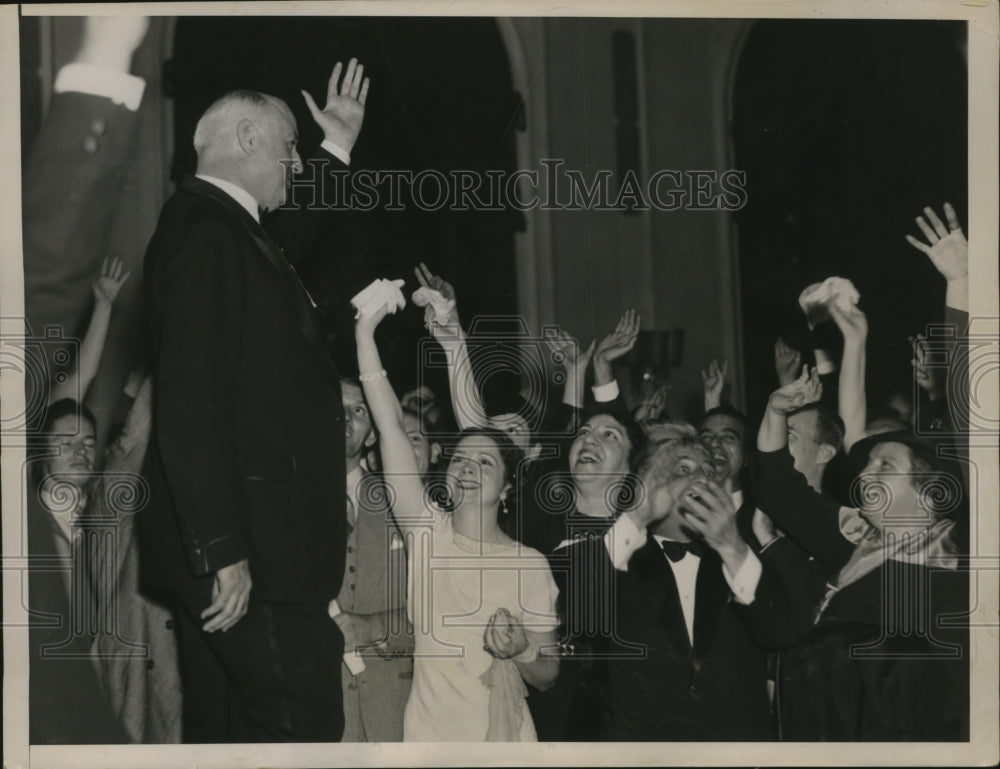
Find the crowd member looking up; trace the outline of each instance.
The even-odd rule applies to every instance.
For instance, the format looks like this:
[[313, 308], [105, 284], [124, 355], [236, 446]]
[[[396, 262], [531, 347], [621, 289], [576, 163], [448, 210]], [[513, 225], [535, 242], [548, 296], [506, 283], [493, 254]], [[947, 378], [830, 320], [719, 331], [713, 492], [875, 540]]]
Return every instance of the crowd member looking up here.
[[[414, 449], [405, 431], [400, 406], [382, 365], [374, 338], [375, 329], [387, 313], [387, 306], [359, 311], [356, 330], [360, 377], [379, 435], [380, 452], [395, 521], [408, 535], [409, 584], [407, 609], [415, 631], [414, 678], [404, 717], [404, 741], [533, 741], [538, 737], [525, 701], [527, 682], [538, 689], [548, 688], [558, 675], [559, 660], [556, 653], [555, 587], [545, 559], [538, 552], [511, 539], [499, 525], [506, 499], [515, 492], [513, 485], [520, 453], [505, 434], [486, 427], [460, 432], [450, 454], [443, 483], [446, 501], [443, 507], [430, 499], [425, 492]], [[464, 616], [461, 625], [446, 621], [457, 614]]]
[[[839, 393], [848, 439], [864, 467], [855, 486], [857, 507], [845, 507], [813, 489], [796, 469], [788, 448], [787, 414], [820, 398], [819, 374], [805, 371], [799, 379], [772, 394], [758, 437], [762, 501], [777, 524], [820, 563], [830, 582], [822, 601], [812, 608], [815, 630], [785, 655], [781, 682], [781, 724], [786, 740], [861, 740], [968, 739], [968, 629], [939, 626], [935, 617], [964, 614], [968, 607], [968, 582], [959, 560], [969, 540], [962, 512], [962, 482], [960, 472], [939, 456], [935, 442], [906, 429], [865, 436], [865, 344], [868, 320], [860, 309], [830, 308], [846, 339]], [[921, 226], [932, 245], [920, 244], [948, 280], [948, 314], [959, 320], [966, 299], [960, 288], [968, 267], [960, 226], [948, 207], [949, 232], [935, 215], [934, 230]], [[952, 356], [953, 365], [962, 366], [962, 355]], [[961, 372], [952, 370], [949, 375], [962, 382]], [[952, 403], [961, 424], [961, 406]]]

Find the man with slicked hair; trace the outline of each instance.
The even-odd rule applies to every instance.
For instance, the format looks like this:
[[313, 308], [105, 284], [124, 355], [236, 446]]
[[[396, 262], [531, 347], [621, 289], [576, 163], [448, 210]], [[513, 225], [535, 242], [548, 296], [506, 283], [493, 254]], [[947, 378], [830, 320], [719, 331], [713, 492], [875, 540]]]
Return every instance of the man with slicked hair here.
[[[245, 90], [225, 94], [206, 111], [196, 127], [197, 175], [183, 180], [164, 208], [145, 257], [145, 289], [155, 381], [153, 437], [145, 465], [152, 501], [139, 517], [144, 579], [176, 597], [185, 703], [185, 742], [338, 741], [344, 724], [340, 677], [344, 638], [326, 608], [342, 586], [345, 554], [344, 428], [339, 377], [312, 301], [292, 267], [322, 214], [282, 209], [261, 227], [261, 212], [273, 212], [284, 204], [293, 171], [301, 172], [296, 121], [288, 105], [273, 96]], [[344, 70], [339, 62], [333, 69], [323, 110], [303, 91], [308, 108], [325, 135], [319, 158], [324, 169], [344, 169], [361, 127], [369, 83], [355, 59]]]

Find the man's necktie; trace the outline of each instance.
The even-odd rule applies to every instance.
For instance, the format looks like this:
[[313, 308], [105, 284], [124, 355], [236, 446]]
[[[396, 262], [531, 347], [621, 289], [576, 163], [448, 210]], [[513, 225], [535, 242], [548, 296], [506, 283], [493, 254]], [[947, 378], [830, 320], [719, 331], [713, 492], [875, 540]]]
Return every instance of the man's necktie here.
[[349, 493], [346, 498], [347, 532], [349, 536], [353, 531], [356, 517], [355, 507]]
[[699, 557], [703, 557], [706, 547], [705, 543], [699, 540], [688, 542], [682, 542], [667, 540], [662, 540], [660, 544], [663, 551], [671, 562], [680, 562], [688, 552]]

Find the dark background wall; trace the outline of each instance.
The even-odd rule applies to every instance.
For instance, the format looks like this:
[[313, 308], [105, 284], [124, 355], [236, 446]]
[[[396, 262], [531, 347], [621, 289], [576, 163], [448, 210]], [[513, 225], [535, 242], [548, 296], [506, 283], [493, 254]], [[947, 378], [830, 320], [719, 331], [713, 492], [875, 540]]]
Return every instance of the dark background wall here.
[[[134, 267], [113, 322], [108, 354], [92, 400], [104, 413], [141, 348], [136, 330], [141, 254], [174, 177], [194, 167], [189, 138], [198, 113], [222, 91], [240, 85], [283, 95], [296, 112], [307, 151], [320, 141], [297, 90], [302, 87], [321, 97], [333, 61], [358, 55], [374, 83], [354, 166], [373, 169], [538, 169], [546, 157], [588, 174], [607, 168], [616, 175], [631, 167], [643, 182], [659, 169], [745, 169], [748, 205], [740, 211], [617, 211], [385, 212], [335, 214], [325, 242], [304, 267], [305, 279], [329, 308], [345, 369], [351, 362], [348, 298], [375, 274], [412, 278], [412, 266], [422, 259], [455, 283], [466, 320], [478, 314], [519, 312], [537, 326], [558, 321], [583, 342], [608, 331], [626, 306], [641, 310], [647, 330], [683, 329], [683, 355], [670, 373], [672, 413], [695, 417], [700, 399], [700, 370], [716, 355], [730, 359], [733, 401], [754, 411], [774, 384], [771, 346], [778, 331], [806, 345], [795, 298], [806, 283], [838, 273], [855, 281], [872, 318], [875, 373], [908, 378], [906, 336], [939, 315], [943, 285], [924, 258], [902, 240], [922, 206], [950, 200], [964, 220], [966, 179], [966, 73], [963, 24], [931, 22], [760, 21], [721, 19], [202, 18], [157, 18], [134, 66], [149, 81], [129, 198], [111, 234], [112, 250]], [[55, 70], [75, 52], [79, 19], [27, 20], [23, 30], [23, 142], [29, 147]], [[385, 339], [403, 385], [413, 381], [420, 316], [410, 313]], [[622, 114], [622, 92], [634, 94], [634, 115]], [[632, 54], [621, 57], [623, 34]]]

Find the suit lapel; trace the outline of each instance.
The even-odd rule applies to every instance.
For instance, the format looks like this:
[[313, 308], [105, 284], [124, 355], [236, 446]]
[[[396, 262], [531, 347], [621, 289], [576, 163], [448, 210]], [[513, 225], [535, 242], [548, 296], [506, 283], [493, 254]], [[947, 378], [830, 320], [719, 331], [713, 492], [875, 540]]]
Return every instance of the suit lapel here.
[[722, 571], [721, 559], [714, 551], [708, 550], [700, 561], [696, 583], [694, 629], [693, 662], [696, 670], [700, 669], [708, 651], [713, 644], [717, 629], [718, 611], [729, 598], [729, 588]]
[[325, 372], [335, 380], [340, 379], [325, 342], [324, 331], [308, 294], [285, 257], [280, 247], [269, 238], [261, 226], [242, 206], [216, 186], [195, 177], [187, 177], [180, 184], [181, 189], [206, 196], [221, 204], [238, 219], [265, 258], [277, 274], [295, 317], [297, 327]]

